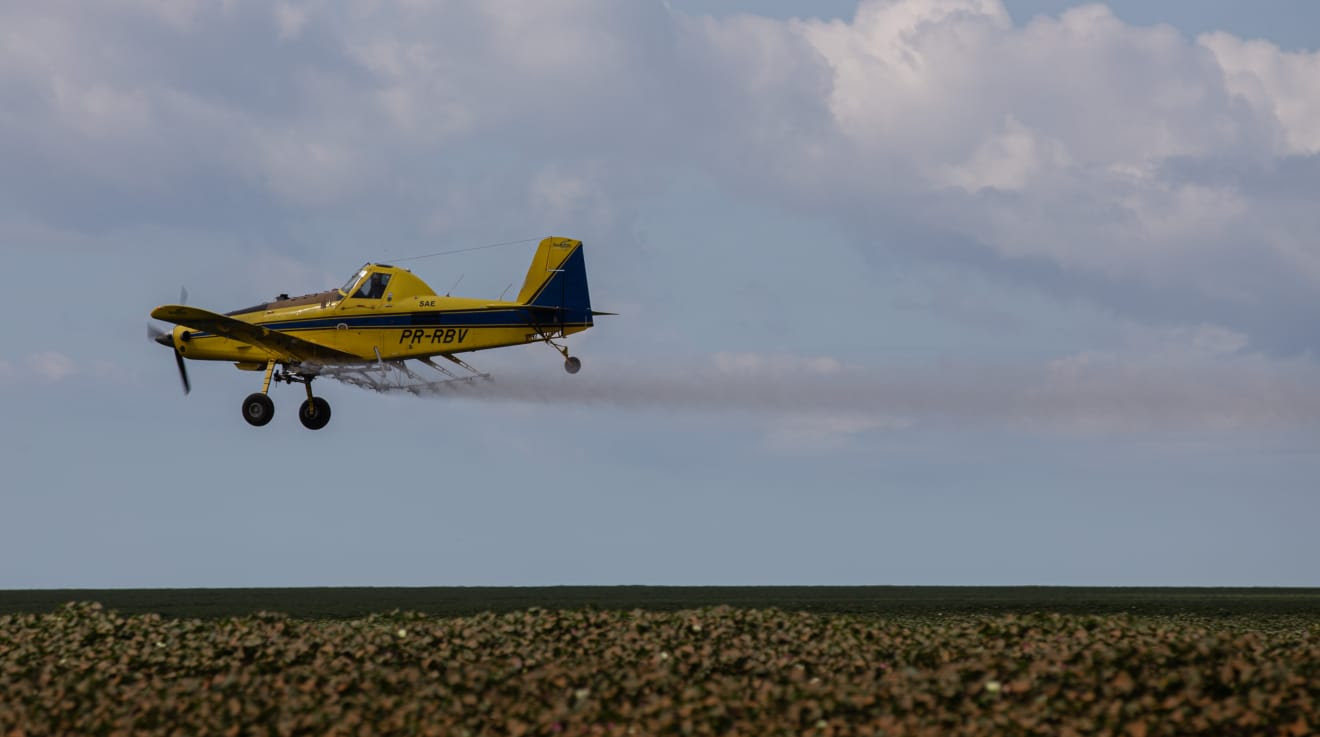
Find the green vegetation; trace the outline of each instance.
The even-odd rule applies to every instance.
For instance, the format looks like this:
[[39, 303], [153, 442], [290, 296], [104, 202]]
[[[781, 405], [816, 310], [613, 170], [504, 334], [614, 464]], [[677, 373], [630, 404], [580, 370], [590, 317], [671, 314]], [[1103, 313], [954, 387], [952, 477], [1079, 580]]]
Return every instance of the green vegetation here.
[[1320, 620], [1315, 611], [1178, 615], [962, 614], [826, 614], [723, 606], [679, 611], [547, 609], [441, 617], [396, 613], [316, 621], [266, 613], [213, 619], [118, 614], [95, 604], [69, 604], [46, 613], [0, 615], [0, 734], [228, 734], [643, 735], [671, 734], [818, 735], [1308, 735], [1320, 728]]
[[511, 612], [530, 608], [670, 611], [724, 605], [740, 608], [770, 608], [821, 613], [881, 615], [989, 614], [1050, 612], [1080, 614], [1202, 615], [1207, 616], [1320, 615], [1320, 589], [1230, 588], [954, 587], [616, 587], [341, 588], [246, 589], [58, 590], [0, 591], [0, 613], [49, 612], [69, 601], [94, 601], [126, 614], [154, 613], [174, 617], [218, 618], [270, 610], [301, 618], [348, 618], [395, 610], [420, 612], [432, 616], [464, 616], [487, 612]]

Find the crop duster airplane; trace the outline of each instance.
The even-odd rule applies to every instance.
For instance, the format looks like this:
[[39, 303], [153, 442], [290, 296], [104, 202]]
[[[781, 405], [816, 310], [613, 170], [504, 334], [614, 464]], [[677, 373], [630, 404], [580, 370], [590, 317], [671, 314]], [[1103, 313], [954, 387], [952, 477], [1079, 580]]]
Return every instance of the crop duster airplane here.
[[[323, 376], [377, 390], [421, 391], [490, 377], [473, 369], [455, 354], [534, 342], [546, 342], [564, 355], [566, 372], [577, 374], [582, 364], [559, 340], [593, 326], [593, 316], [611, 313], [592, 312], [581, 241], [551, 236], [540, 242], [516, 301], [508, 302], [437, 295], [426, 283], [405, 268], [368, 262], [342, 288], [291, 298], [283, 294], [274, 301], [223, 314], [181, 304], [156, 307], [150, 317], [175, 324], [171, 332], [149, 327], [149, 337], [174, 351], [185, 393], [191, 389], [183, 359], [233, 362], [241, 370], [264, 371], [262, 389], [243, 400], [242, 416], [252, 426], [264, 426], [273, 418], [274, 406], [268, 395], [271, 381], [303, 384], [308, 396], [297, 412], [304, 427], [315, 430], [326, 426], [331, 416], [329, 403], [311, 393], [312, 380]], [[412, 359], [436, 372], [429, 381], [404, 364]], [[433, 362], [433, 357], [444, 359], [450, 367]]]

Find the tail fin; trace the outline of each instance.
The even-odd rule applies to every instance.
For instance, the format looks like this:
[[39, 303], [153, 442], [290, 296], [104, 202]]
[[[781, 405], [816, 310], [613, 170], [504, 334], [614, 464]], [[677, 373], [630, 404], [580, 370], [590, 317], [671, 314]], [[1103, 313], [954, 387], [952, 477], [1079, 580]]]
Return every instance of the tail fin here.
[[557, 310], [558, 315], [555, 322], [573, 324], [592, 324], [592, 313], [581, 241], [566, 238], [550, 237], [542, 240], [529, 267], [526, 278], [518, 297], [518, 302], [525, 305]]

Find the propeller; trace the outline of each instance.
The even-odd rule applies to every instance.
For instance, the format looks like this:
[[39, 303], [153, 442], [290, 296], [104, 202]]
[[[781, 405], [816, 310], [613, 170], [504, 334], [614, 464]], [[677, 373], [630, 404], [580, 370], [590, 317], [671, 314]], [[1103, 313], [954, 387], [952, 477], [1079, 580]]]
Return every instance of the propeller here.
[[185, 395], [190, 394], [190, 383], [182, 354], [175, 348], [174, 355], [179, 372]]
[[[157, 343], [172, 348], [185, 395], [189, 394], [191, 388], [185, 364], [185, 359], [174, 343], [172, 331], [162, 329], [149, 322], [147, 328], [148, 338]], [[180, 304], [187, 304], [188, 293], [186, 287], [182, 287], [180, 293]]]

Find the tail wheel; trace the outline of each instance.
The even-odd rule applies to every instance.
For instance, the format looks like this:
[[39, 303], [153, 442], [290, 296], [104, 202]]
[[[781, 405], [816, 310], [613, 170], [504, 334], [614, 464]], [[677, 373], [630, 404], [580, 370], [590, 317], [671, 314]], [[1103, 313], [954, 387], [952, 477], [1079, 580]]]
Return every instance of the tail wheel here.
[[273, 401], [264, 393], [252, 393], [243, 401], [242, 412], [244, 419], [253, 426], [263, 426], [269, 423], [273, 416], [274, 410]]
[[304, 427], [313, 430], [321, 429], [329, 422], [331, 415], [330, 407], [327, 401], [320, 397], [315, 397], [305, 401], [299, 407], [299, 418]]
[[564, 366], [565, 370], [570, 374], [575, 374], [579, 372], [581, 368], [581, 360], [576, 357], [567, 357]]

